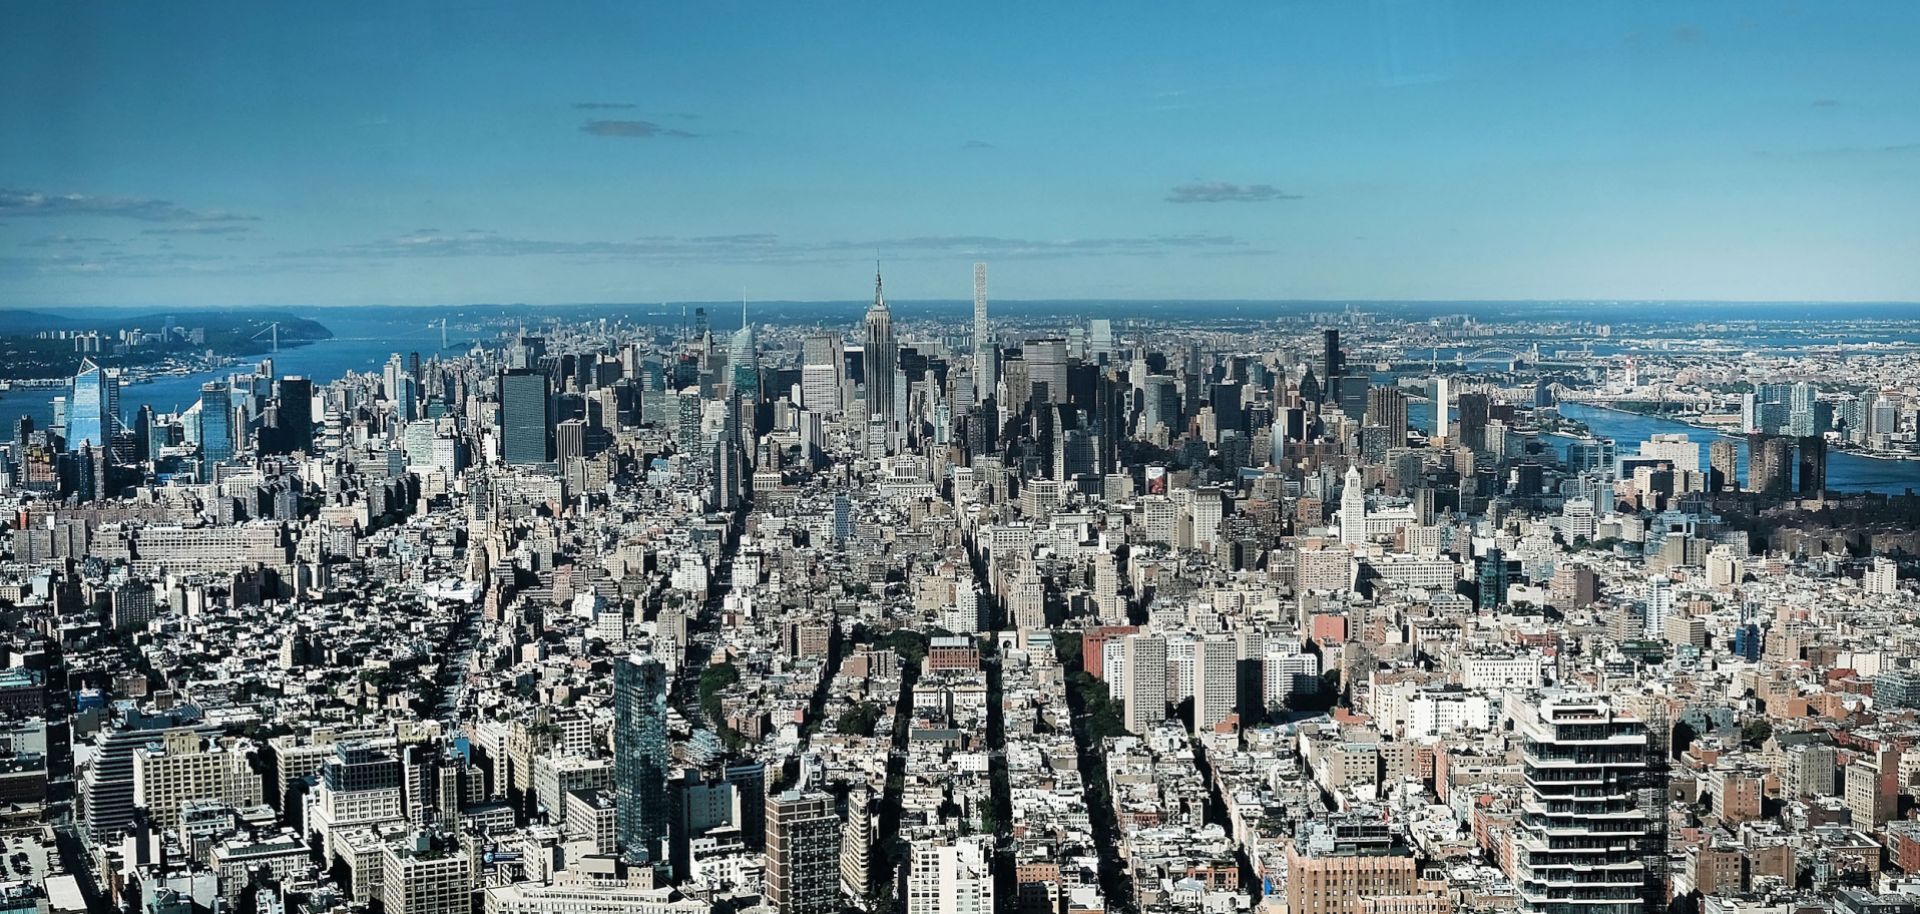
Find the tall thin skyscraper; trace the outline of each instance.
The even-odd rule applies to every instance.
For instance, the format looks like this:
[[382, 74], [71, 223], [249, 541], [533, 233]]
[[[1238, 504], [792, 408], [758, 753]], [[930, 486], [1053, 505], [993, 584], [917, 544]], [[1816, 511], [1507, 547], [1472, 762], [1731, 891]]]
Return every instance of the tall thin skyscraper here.
[[1127, 636], [1123, 650], [1124, 664], [1124, 725], [1130, 733], [1145, 734], [1150, 727], [1167, 718], [1167, 643], [1161, 635], [1150, 633], [1137, 633]]
[[973, 372], [976, 402], [994, 397], [998, 379], [995, 347], [989, 324], [987, 298], [987, 264], [983, 263], [974, 263], [974, 339]]
[[874, 301], [865, 318], [865, 343], [863, 356], [868, 415], [885, 418], [887, 446], [890, 451], [897, 440], [894, 389], [899, 360], [897, 343], [892, 326], [890, 311], [884, 300], [881, 276], [877, 269]]
[[88, 357], [82, 363], [72, 382], [66, 422], [66, 439], [69, 450], [78, 450], [82, 444], [91, 444], [96, 450], [110, 445], [118, 424], [117, 407], [118, 380]]
[[665, 669], [657, 659], [634, 654], [616, 661], [614, 670], [616, 833], [622, 857], [631, 863], [646, 865], [662, 864], [667, 860], [662, 844], [668, 836], [669, 820], [668, 786], [669, 748], [667, 729], [667, 685]]
[[200, 405], [200, 435], [202, 470], [202, 479], [211, 480], [213, 468], [216, 464], [232, 458], [235, 452], [235, 438], [230, 387], [224, 382], [208, 382], [202, 385]]
[[1365, 541], [1367, 537], [1365, 486], [1358, 465], [1350, 465], [1344, 477], [1340, 513], [1340, 531], [1342, 543], [1356, 545]]
[[742, 327], [732, 335], [728, 356], [733, 393], [748, 403], [756, 403], [760, 396], [760, 383], [759, 358], [756, 335], [747, 315], [746, 302], [742, 301]]
[[1341, 390], [1340, 380], [1344, 368], [1338, 328], [1325, 328], [1323, 332], [1323, 348], [1321, 362], [1321, 389], [1323, 402], [1339, 403]]

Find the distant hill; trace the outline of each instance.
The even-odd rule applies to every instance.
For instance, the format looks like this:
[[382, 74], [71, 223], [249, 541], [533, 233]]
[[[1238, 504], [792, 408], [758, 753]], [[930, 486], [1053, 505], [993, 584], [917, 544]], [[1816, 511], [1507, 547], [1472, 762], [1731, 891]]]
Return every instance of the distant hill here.
[[0, 309], [0, 335], [30, 334], [44, 330], [75, 329], [82, 327], [82, 322], [71, 317], [29, 310]]
[[[170, 358], [196, 357], [210, 351], [218, 356], [243, 357], [271, 352], [273, 344], [273, 324], [278, 323], [278, 343], [283, 347], [333, 338], [333, 331], [317, 321], [288, 312], [258, 310], [246, 311], [180, 311], [153, 313], [127, 313], [117, 317], [92, 313], [84, 317], [68, 317], [24, 310], [0, 310], [0, 378], [54, 378], [71, 372], [78, 357], [75, 342], [64, 338], [40, 338], [35, 335], [47, 331], [85, 332], [98, 331], [103, 337], [101, 350], [88, 355], [106, 367], [129, 367], [154, 364]], [[117, 332], [134, 328], [156, 333], [170, 321], [178, 329], [204, 332], [203, 342], [193, 343], [177, 336], [173, 342], [145, 345], [129, 350], [117, 346]]]

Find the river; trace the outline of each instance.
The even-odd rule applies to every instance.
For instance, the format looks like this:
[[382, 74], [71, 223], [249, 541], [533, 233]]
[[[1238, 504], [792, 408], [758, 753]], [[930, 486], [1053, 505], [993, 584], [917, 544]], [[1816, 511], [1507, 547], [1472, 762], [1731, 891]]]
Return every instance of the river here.
[[[1702, 472], [1708, 456], [1708, 444], [1721, 436], [1716, 432], [1695, 427], [1682, 422], [1578, 404], [1567, 403], [1560, 406], [1561, 416], [1586, 423], [1595, 435], [1615, 439], [1620, 453], [1636, 453], [1638, 443], [1650, 439], [1653, 434], [1687, 433], [1693, 441], [1701, 442]], [[1837, 450], [1828, 449], [1827, 488], [1833, 491], [1848, 492], [1870, 491], [1897, 494], [1909, 488], [1920, 489], [1920, 461], [1879, 460]], [[1747, 457], [1745, 439], [1735, 438], [1741, 479], [1745, 480]], [[1563, 458], [1568, 439], [1547, 436]]]
[[[141, 404], [149, 404], [160, 414], [184, 410], [197, 400], [203, 383], [221, 380], [235, 373], [248, 373], [260, 359], [272, 358], [276, 374], [310, 377], [317, 387], [353, 371], [379, 371], [393, 352], [419, 352], [424, 360], [437, 350], [440, 340], [439, 326], [398, 324], [391, 318], [374, 319], [345, 310], [320, 316], [321, 320], [336, 336], [304, 345], [283, 347], [279, 353], [249, 358], [235, 366], [185, 375], [156, 377], [150, 382], [123, 386], [121, 393], [122, 420], [131, 420]], [[52, 422], [52, 398], [68, 394], [64, 388], [31, 388], [0, 393], [0, 413], [8, 439], [20, 416], [32, 416], [36, 428], [47, 428]], [[463, 352], [468, 343], [457, 337], [450, 339], [453, 353]]]
[[[1648, 440], [1655, 434], [1685, 434], [1701, 445], [1701, 472], [1705, 471], [1710, 443], [1720, 437], [1718, 433], [1677, 421], [1565, 402], [1559, 408], [1562, 416], [1585, 423], [1595, 436], [1614, 439], [1620, 454], [1637, 454], [1639, 442]], [[1830, 449], [1828, 453], [1827, 488], [1839, 492], [1871, 491], [1897, 495], [1909, 488], [1920, 489], [1920, 461], [1898, 461], [1878, 460]], [[1409, 404], [1409, 421], [1416, 428], [1431, 433], [1431, 403], [1415, 401]], [[1570, 439], [1547, 434], [1541, 438], [1563, 461]], [[1747, 453], [1745, 440], [1736, 438], [1740, 479], [1745, 480]]]

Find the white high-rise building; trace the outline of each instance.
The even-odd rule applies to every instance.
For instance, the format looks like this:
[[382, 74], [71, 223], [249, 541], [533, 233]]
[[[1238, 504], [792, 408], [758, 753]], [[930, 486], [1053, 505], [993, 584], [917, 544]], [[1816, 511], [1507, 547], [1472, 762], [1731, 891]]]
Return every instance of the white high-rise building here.
[[1583, 537], [1590, 539], [1596, 535], [1598, 520], [1596, 514], [1594, 501], [1590, 498], [1568, 498], [1562, 504], [1561, 533], [1570, 540]]
[[1520, 739], [1525, 790], [1520, 820], [1514, 834], [1514, 864], [1522, 911], [1528, 914], [1638, 914], [1643, 908], [1644, 853], [1649, 829], [1640, 794], [1647, 764], [1648, 739], [1644, 723], [1613, 707], [1607, 697], [1551, 691], [1514, 710], [1515, 732]]
[[1126, 696], [1127, 682], [1125, 662], [1127, 647], [1125, 638], [1116, 638], [1106, 642], [1102, 647], [1103, 676], [1108, 686], [1108, 697], [1115, 701], [1124, 701]]
[[1267, 643], [1262, 661], [1263, 698], [1268, 707], [1283, 706], [1295, 691], [1316, 689], [1320, 672], [1318, 655], [1300, 651], [1297, 645], [1278, 641]]
[[1167, 648], [1165, 640], [1159, 634], [1138, 633], [1127, 636], [1123, 667], [1126, 686], [1124, 694], [1124, 723], [1127, 730], [1136, 734], [1142, 734], [1167, 717]]
[[1342, 542], [1351, 545], [1358, 545], [1366, 540], [1366, 507], [1364, 483], [1357, 465], [1350, 465], [1344, 479], [1340, 512], [1340, 534]]
[[1166, 648], [1165, 668], [1167, 677], [1166, 704], [1176, 706], [1192, 698], [1194, 694], [1195, 668], [1194, 662], [1196, 651], [1197, 638], [1189, 633], [1177, 633], [1165, 638]]
[[1112, 553], [1103, 550], [1092, 558], [1093, 572], [1093, 599], [1097, 616], [1103, 624], [1125, 624], [1127, 616], [1126, 608], [1119, 595], [1119, 579], [1118, 564]]
[[1691, 441], [1686, 433], [1656, 434], [1639, 444], [1640, 456], [1669, 461], [1675, 468], [1692, 472], [1699, 472], [1701, 465], [1700, 443]]
[[1894, 595], [1898, 589], [1898, 565], [1894, 560], [1884, 557], [1876, 557], [1864, 577], [1864, 585], [1870, 594], [1879, 595]]
[[1238, 679], [1237, 670], [1238, 647], [1230, 637], [1224, 634], [1208, 634], [1195, 643], [1193, 659], [1194, 685], [1193, 725], [1196, 733], [1208, 731], [1234, 713], [1237, 700]]
[[1211, 552], [1218, 538], [1218, 533], [1224, 510], [1222, 494], [1218, 489], [1207, 487], [1196, 491], [1190, 507], [1192, 522], [1192, 544], [1195, 549]]
[[1436, 438], [1447, 438], [1449, 434], [1450, 406], [1450, 380], [1445, 377], [1439, 377], [1434, 380], [1433, 415], [1433, 433]]
[[907, 886], [907, 914], [993, 914], [995, 897], [991, 863], [994, 854], [988, 837], [977, 836], [955, 839], [931, 838], [914, 842]]
[[1671, 615], [1674, 607], [1674, 595], [1669, 582], [1659, 577], [1648, 581], [1644, 590], [1644, 601], [1645, 610], [1643, 636], [1651, 640], [1660, 640], [1663, 636], [1666, 619]]

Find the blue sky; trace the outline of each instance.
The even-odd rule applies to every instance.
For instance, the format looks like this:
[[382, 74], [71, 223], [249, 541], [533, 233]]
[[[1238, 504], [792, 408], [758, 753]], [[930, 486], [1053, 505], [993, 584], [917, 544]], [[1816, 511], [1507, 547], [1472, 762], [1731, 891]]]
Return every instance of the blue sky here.
[[9, 3], [0, 15], [0, 306], [581, 302], [863, 297], [878, 255], [899, 298], [963, 298], [975, 258], [993, 263], [993, 294], [1005, 298], [1130, 298], [1920, 300], [1920, 3], [1462, 3], [1368, 0], [1352, 3], [568, 4]]

